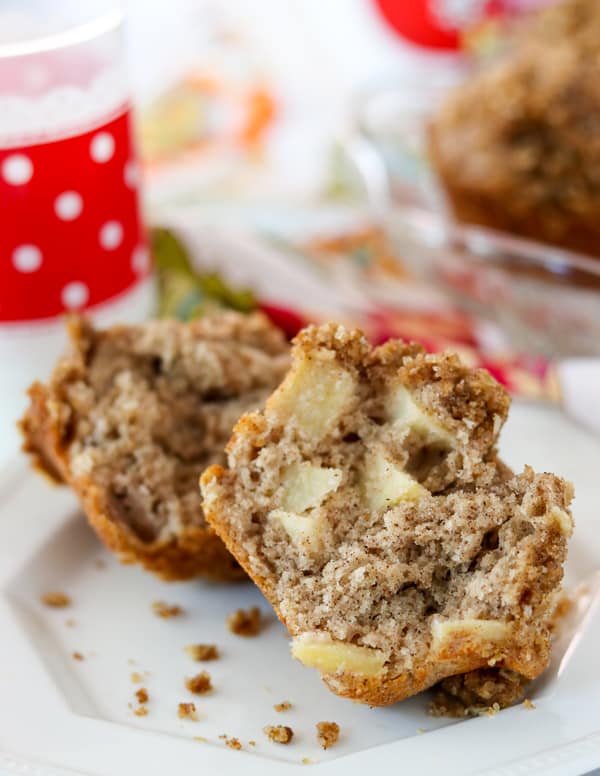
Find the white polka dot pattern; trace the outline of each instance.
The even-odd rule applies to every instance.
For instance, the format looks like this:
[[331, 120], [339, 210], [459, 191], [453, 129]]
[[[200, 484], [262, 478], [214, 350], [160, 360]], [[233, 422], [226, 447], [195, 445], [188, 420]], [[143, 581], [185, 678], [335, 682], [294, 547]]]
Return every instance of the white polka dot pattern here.
[[139, 245], [134, 250], [132, 254], [131, 265], [134, 272], [141, 275], [147, 273], [150, 267], [150, 257], [148, 249], [143, 245]]
[[107, 132], [98, 132], [92, 139], [90, 145], [90, 154], [93, 160], [98, 163], [107, 163], [113, 156], [115, 148], [115, 141], [113, 136]]
[[115, 250], [121, 244], [123, 237], [123, 227], [118, 221], [107, 221], [101, 228], [99, 234], [99, 241], [101, 246], [106, 250]]
[[64, 307], [71, 310], [80, 308], [85, 305], [89, 297], [89, 291], [87, 286], [83, 283], [78, 281], [67, 283], [62, 290], [61, 299]]
[[30, 244], [24, 244], [17, 247], [12, 254], [12, 261], [13, 265], [18, 272], [25, 273], [31, 273], [37, 271], [40, 267], [43, 260], [41, 251], [37, 246]]
[[123, 178], [126, 186], [132, 189], [136, 188], [139, 184], [139, 168], [136, 162], [131, 160], [126, 163], [124, 167]]
[[77, 218], [81, 214], [83, 207], [83, 200], [80, 194], [74, 191], [66, 191], [56, 197], [54, 204], [54, 209], [58, 218], [64, 221], [71, 221]]
[[33, 165], [29, 157], [23, 154], [16, 153], [10, 155], [4, 159], [1, 170], [2, 176], [6, 182], [12, 185], [22, 185], [27, 183], [31, 180], [34, 170]]
[[[124, 103], [117, 113], [108, 114], [104, 123], [99, 115], [88, 130], [78, 124], [76, 134], [52, 135], [52, 115], [28, 144], [19, 137], [3, 146], [0, 154], [0, 330], [5, 322], [47, 320], [62, 316], [69, 310], [84, 310], [107, 304], [144, 286], [153, 265], [147, 250], [138, 205], [138, 180], [141, 176], [131, 141], [130, 112]], [[32, 88], [45, 76], [35, 62], [29, 70], [24, 63], [24, 76]], [[0, 135], [5, 136], [5, 117], [0, 109]]]

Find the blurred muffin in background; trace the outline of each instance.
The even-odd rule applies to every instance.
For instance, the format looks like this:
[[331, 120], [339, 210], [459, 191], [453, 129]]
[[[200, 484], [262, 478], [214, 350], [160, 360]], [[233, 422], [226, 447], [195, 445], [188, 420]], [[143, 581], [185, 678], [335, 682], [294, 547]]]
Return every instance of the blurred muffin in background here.
[[451, 94], [432, 122], [429, 138], [430, 156], [455, 217], [460, 221], [488, 226], [583, 253], [600, 256], [600, 2], [596, 0], [568, 0], [539, 12], [521, 33], [507, 57], [476, 75]]

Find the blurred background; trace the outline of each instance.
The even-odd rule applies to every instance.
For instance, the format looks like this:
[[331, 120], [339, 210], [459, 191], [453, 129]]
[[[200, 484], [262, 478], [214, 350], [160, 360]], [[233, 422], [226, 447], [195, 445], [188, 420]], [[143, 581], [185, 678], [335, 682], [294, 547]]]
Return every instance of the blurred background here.
[[5, 0], [0, 5], [0, 368], [0, 463], [19, 446], [14, 423], [25, 405], [24, 390], [33, 379], [45, 376], [63, 345], [62, 319], [68, 311], [85, 311], [102, 323], [139, 320], [156, 315], [188, 319], [218, 307], [261, 308], [291, 336], [306, 322], [333, 318], [361, 326], [375, 343], [394, 336], [420, 340], [431, 350], [452, 347], [473, 365], [484, 365], [518, 397], [561, 404], [577, 421], [599, 431], [600, 345], [600, 158], [600, 9], [596, 0], [330, 0], [129, 0], [125, 3]]

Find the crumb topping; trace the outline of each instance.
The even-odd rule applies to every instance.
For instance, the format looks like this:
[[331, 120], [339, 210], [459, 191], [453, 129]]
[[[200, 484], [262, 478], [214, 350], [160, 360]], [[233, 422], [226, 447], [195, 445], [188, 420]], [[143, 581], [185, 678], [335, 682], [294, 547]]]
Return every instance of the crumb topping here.
[[292, 708], [292, 703], [288, 701], [283, 701], [283, 702], [275, 704], [274, 706], [274, 710], [278, 712], [283, 712], [288, 710]]
[[75, 650], [72, 654], [73, 659], [79, 661], [83, 661], [84, 659], [84, 655], [80, 652]]

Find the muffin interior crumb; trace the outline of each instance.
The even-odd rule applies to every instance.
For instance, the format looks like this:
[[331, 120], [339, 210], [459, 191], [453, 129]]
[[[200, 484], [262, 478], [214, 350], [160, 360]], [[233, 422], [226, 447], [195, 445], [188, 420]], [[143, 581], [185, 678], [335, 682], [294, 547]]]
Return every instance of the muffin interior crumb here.
[[185, 651], [192, 660], [200, 662], [217, 660], [220, 656], [219, 651], [217, 646], [213, 644], [192, 644], [185, 647]]
[[71, 597], [63, 592], [57, 591], [51, 591], [41, 595], [41, 602], [45, 605], [52, 608], [64, 608], [69, 607], [72, 603]]
[[181, 719], [186, 719], [194, 721], [198, 721], [198, 716], [196, 708], [195, 703], [191, 702], [180, 702], [178, 705], [178, 717]]
[[135, 693], [137, 700], [140, 704], [144, 704], [148, 702], [149, 698], [148, 690], [145, 688], [139, 688]]
[[152, 610], [155, 615], [163, 619], [170, 619], [182, 615], [184, 611], [182, 607], [176, 604], [169, 604], [161, 600], [157, 600], [152, 603]]
[[85, 378], [67, 385], [74, 423], [74, 439], [70, 448], [71, 465], [75, 472], [93, 470], [95, 480], [105, 485], [114, 512], [143, 542], [150, 543], [189, 524], [204, 523], [196, 480], [206, 464], [222, 457], [222, 448], [237, 417], [248, 408], [259, 406], [265, 395], [265, 388], [273, 386], [273, 374], [282, 372], [276, 356], [286, 353], [280, 333], [257, 318], [227, 315], [203, 319], [186, 328], [169, 321], [157, 321], [138, 327], [123, 327], [95, 338]]
[[294, 734], [291, 727], [282, 725], [270, 725], [264, 727], [264, 733], [271, 742], [282, 744], [289, 744], [292, 740]]
[[186, 688], [191, 692], [195, 694], [206, 694], [212, 692], [213, 689], [211, 677], [209, 673], [204, 671], [195, 675], [195, 676], [186, 678], [185, 683]]
[[[155, 320], [136, 325], [97, 329], [86, 319], [73, 315], [69, 320], [70, 350], [59, 360], [46, 384], [36, 382], [30, 389], [31, 405], [21, 422], [25, 451], [30, 453], [36, 465], [56, 481], [65, 481], [77, 492], [90, 523], [107, 546], [126, 562], [138, 562], [165, 579], [185, 579], [200, 575], [218, 579], [238, 579], [244, 575], [205, 523], [197, 481], [202, 471], [210, 463], [224, 461], [224, 447], [236, 420], [243, 412], [259, 408], [286, 371], [289, 350], [283, 334], [260, 313], [245, 315], [224, 311], [187, 323], [174, 320]], [[104, 567], [104, 559], [97, 559], [97, 568]]]
[[338, 741], [340, 730], [338, 723], [323, 721], [317, 723], [316, 727], [317, 729], [317, 740], [323, 749], [327, 749], [334, 745]]
[[244, 637], [252, 637], [256, 636], [260, 633], [262, 625], [262, 620], [260, 608], [255, 606], [247, 610], [239, 609], [227, 617], [227, 624], [230, 631], [236, 635]]

